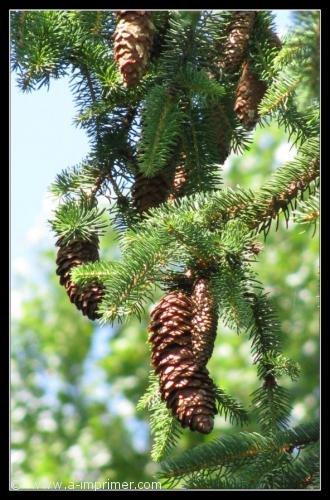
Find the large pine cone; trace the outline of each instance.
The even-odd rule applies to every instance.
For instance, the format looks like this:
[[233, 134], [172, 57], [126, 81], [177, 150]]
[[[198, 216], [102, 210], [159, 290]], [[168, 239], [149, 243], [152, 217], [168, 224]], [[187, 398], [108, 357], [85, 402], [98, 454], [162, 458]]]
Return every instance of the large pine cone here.
[[251, 70], [248, 63], [244, 63], [241, 77], [236, 90], [236, 99], [234, 109], [245, 128], [252, 129], [256, 124], [259, 118], [258, 111], [258, 107], [267, 89], [266, 84], [258, 79]]
[[237, 11], [232, 14], [232, 20], [229, 28], [229, 32], [225, 43], [224, 56], [220, 64], [221, 67], [229, 71], [236, 71], [242, 63], [245, 57], [249, 41], [254, 24], [256, 12], [252, 11]]
[[146, 71], [150, 53], [153, 38], [154, 26], [151, 20], [151, 12], [147, 11], [131, 11], [123, 10], [118, 13], [118, 20], [115, 31], [114, 36], [115, 43], [114, 48], [114, 57], [118, 64], [124, 83], [127, 87], [131, 87], [137, 84]]
[[217, 331], [218, 315], [217, 309], [208, 280], [204, 278], [198, 278], [194, 284], [191, 298], [193, 305], [192, 330], [192, 344], [195, 362], [201, 366], [206, 366], [206, 365], [212, 354]]
[[169, 293], [156, 305], [151, 314], [151, 321], [149, 327], [151, 335], [149, 339], [152, 345], [152, 361], [155, 371], [159, 375], [161, 396], [183, 427], [189, 426], [190, 430], [208, 434], [213, 428], [214, 417], [216, 413], [214, 385], [208, 374], [207, 368], [198, 366], [194, 358], [191, 335], [193, 308], [190, 298], [181, 291], [174, 291]]
[[166, 201], [170, 187], [170, 183], [163, 173], [161, 172], [152, 177], [147, 177], [140, 171], [136, 176], [135, 181], [132, 187], [132, 195], [134, 204], [139, 212], [144, 212]]
[[63, 241], [61, 237], [56, 244], [59, 248], [56, 261], [57, 267], [56, 273], [60, 276], [60, 284], [65, 287], [71, 302], [75, 304], [78, 309], [92, 321], [100, 317], [96, 310], [103, 297], [104, 291], [103, 285], [98, 283], [91, 283], [82, 287], [77, 285], [72, 282], [70, 276], [72, 268], [79, 265], [91, 262], [95, 262], [99, 259], [98, 246], [98, 239], [96, 238], [91, 241], [74, 240], [64, 246]]

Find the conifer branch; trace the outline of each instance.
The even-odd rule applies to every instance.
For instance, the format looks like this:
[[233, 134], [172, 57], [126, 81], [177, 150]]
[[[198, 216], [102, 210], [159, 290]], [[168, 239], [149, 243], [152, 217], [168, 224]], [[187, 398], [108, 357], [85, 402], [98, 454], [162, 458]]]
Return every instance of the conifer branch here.
[[316, 230], [316, 225], [319, 219], [320, 213], [320, 202], [319, 191], [317, 190], [315, 195], [310, 196], [306, 201], [299, 202], [297, 209], [293, 213], [293, 221], [299, 224], [303, 224], [314, 225]]
[[147, 177], [153, 175], [158, 171], [162, 169], [166, 163], [169, 155], [175, 146], [180, 130], [183, 114], [175, 102], [162, 86], [155, 86], [151, 91], [147, 97], [142, 119], [142, 137], [139, 156], [140, 168]]
[[148, 410], [150, 414], [150, 424], [151, 432], [154, 437], [154, 441], [151, 453], [152, 459], [157, 462], [164, 459], [175, 445], [182, 432], [182, 429], [178, 422], [167, 408], [164, 402], [160, 400], [159, 383], [159, 377], [152, 372], [149, 374], [149, 384], [145, 393], [140, 399], [136, 410]]
[[154, 443], [151, 452], [151, 457], [154, 461], [158, 462], [162, 460], [166, 457], [176, 444], [182, 432], [182, 428], [177, 420], [171, 413], [164, 402], [160, 400], [160, 395], [158, 395], [158, 400], [150, 409], [151, 416], [150, 417], [150, 424], [151, 432], [154, 436]]
[[108, 224], [103, 218], [104, 209], [100, 211], [95, 207], [91, 207], [89, 198], [85, 196], [78, 200], [69, 200], [68, 202], [61, 204], [56, 211], [53, 219], [49, 221], [50, 224], [53, 230], [62, 240], [63, 244], [67, 243], [71, 240], [77, 239], [88, 240], [92, 240], [95, 236], [104, 234], [105, 229]]
[[225, 420], [229, 416], [230, 423], [242, 426], [248, 422], [248, 414], [246, 410], [242, 406], [242, 405], [233, 398], [222, 389], [218, 387], [216, 389], [216, 399], [218, 406], [217, 410], [219, 415], [224, 415]]
[[319, 431], [318, 424], [314, 422], [312, 423], [298, 426], [294, 429], [285, 430], [266, 437], [256, 433], [241, 432], [234, 436], [224, 436], [212, 442], [197, 446], [188, 452], [183, 453], [176, 459], [168, 460], [161, 464], [160, 478], [171, 480], [173, 485], [185, 476], [196, 472], [218, 470], [222, 467], [228, 467], [237, 466], [254, 462], [256, 456], [265, 451], [277, 450], [285, 453], [292, 447], [296, 447], [313, 443], [318, 441], [319, 437]]

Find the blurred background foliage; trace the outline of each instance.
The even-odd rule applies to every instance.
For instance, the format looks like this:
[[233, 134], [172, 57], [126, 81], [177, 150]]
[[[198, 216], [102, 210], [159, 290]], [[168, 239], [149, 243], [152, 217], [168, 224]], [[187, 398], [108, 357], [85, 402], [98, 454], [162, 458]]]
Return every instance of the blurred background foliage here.
[[[141, 323], [134, 319], [124, 325], [99, 327], [83, 317], [71, 304], [55, 273], [55, 250], [51, 249], [38, 255], [38, 265], [44, 278], [43, 284], [28, 282], [21, 277], [18, 286], [29, 290], [29, 298], [24, 302], [21, 317], [12, 321], [11, 409], [12, 479], [23, 488], [34, 488], [36, 483], [46, 484], [50, 481], [62, 481], [64, 486], [72, 481], [152, 481], [158, 466], [150, 460], [151, 441], [147, 415], [136, 411], [135, 406], [146, 388], [150, 366], [147, 339], [147, 319], [152, 303], [146, 309], [146, 314]], [[283, 377], [280, 383], [290, 391], [292, 398], [292, 425], [312, 419], [318, 413], [319, 377], [319, 249], [318, 230], [313, 237], [313, 229], [290, 221], [287, 227], [282, 219], [276, 232], [274, 223], [256, 263], [255, 268], [270, 294], [282, 325], [284, 354], [301, 364], [301, 375], [296, 383]], [[273, 122], [264, 127], [256, 129], [250, 149], [241, 156], [231, 155], [224, 167], [225, 183], [232, 186], [238, 185], [258, 188], [276, 168], [294, 155], [294, 148], [290, 149], [287, 134]], [[252, 364], [249, 339], [219, 324], [217, 340], [213, 356], [208, 366], [215, 381], [250, 409], [250, 395], [258, 386], [256, 370]], [[194, 445], [239, 430], [217, 415], [214, 430], [209, 436], [198, 435], [185, 430], [173, 454], [178, 454]], [[102, 241], [101, 257], [119, 258], [115, 235], [110, 231]], [[259, 431], [253, 417], [245, 430]], [[155, 291], [155, 303], [162, 293]]]

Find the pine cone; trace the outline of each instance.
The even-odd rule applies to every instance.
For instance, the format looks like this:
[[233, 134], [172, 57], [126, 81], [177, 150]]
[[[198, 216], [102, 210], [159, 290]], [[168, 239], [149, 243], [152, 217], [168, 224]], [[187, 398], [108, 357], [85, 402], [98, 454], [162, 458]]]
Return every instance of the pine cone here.
[[161, 203], [165, 202], [167, 198], [170, 186], [169, 182], [163, 173], [161, 172], [152, 177], [147, 177], [140, 171], [136, 176], [135, 181], [132, 187], [132, 195], [134, 204], [139, 212], [143, 212], [157, 206]]
[[169, 293], [156, 305], [151, 314], [151, 321], [149, 327], [150, 336], [149, 340], [152, 345], [152, 361], [155, 371], [159, 375], [161, 396], [183, 427], [189, 426], [191, 430], [207, 434], [212, 431], [214, 416], [216, 414], [214, 385], [205, 367], [200, 367], [195, 361], [192, 347], [191, 330], [192, 314], [192, 303], [188, 296], [181, 291], [174, 291]]
[[175, 168], [175, 172], [171, 187], [171, 191], [168, 197], [168, 201], [173, 201], [183, 195], [183, 190], [185, 185], [187, 181], [187, 175], [185, 167], [186, 154], [181, 153], [178, 166]]
[[198, 278], [194, 284], [191, 298], [193, 305], [192, 330], [192, 343], [194, 358], [197, 364], [205, 367], [212, 354], [217, 331], [218, 315], [216, 305], [207, 279], [203, 278]]
[[235, 11], [232, 16], [232, 21], [229, 28], [229, 33], [225, 43], [224, 53], [224, 57], [219, 66], [229, 71], [236, 71], [242, 63], [245, 57], [246, 52], [256, 16], [256, 12], [252, 11]]
[[230, 153], [230, 147], [232, 136], [232, 127], [230, 122], [227, 116], [225, 108], [220, 104], [215, 104], [210, 113], [210, 120], [214, 123], [214, 128], [218, 133], [217, 137], [218, 157], [218, 163], [223, 165]]
[[153, 36], [154, 26], [151, 20], [151, 12], [147, 11], [131, 11], [123, 10], [118, 13], [118, 20], [114, 36], [115, 43], [114, 48], [114, 57], [118, 64], [125, 86], [130, 87], [136, 85], [145, 73], [147, 68]]
[[249, 67], [248, 63], [244, 63], [241, 77], [236, 90], [236, 99], [234, 107], [234, 110], [237, 114], [242, 124], [248, 129], [252, 129], [258, 121], [258, 107], [267, 89], [266, 84], [255, 77]]
[[69, 244], [64, 245], [61, 237], [56, 244], [59, 248], [56, 261], [57, 267], [56, 273], [60, 276], [60, 284], [65, 287], [71, 302], [75, 304], [78, 309], [82, 311], [83, 315], [87, 315], [89, 319], [94, 320], [100, 317], [96, 310], [98, 305], [102, 299], [104, 291], [103, 285], [96, 283], [92, 283], [82, 287], [73, 283], [70, 278], [71, 269], [78, 265], [99, 260], [98, 247], [98, 240], [96, 237], [93, 241], [73, 240]]

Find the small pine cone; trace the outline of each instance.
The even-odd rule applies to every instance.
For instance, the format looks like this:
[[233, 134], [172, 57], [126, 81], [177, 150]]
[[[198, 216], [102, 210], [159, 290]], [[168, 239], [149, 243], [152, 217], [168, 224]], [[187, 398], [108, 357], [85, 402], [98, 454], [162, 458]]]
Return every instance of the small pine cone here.
[[223, 106], [219, 104], [216, 104], [211, 111], [211, 119], [214, 124], [214, 128], [217, 132], [218, 161], [219, 164], [223, 165], [230, 153], [230, 148], [232, 136], [232, 127], [228, 118], [225, 110]]
[[154, 26], [151, 20], [151, 11], [131, 11], [123, 10], [118, 13], [118, 19], [114, 35], [115, 44], [114, 47], [114, 57], [119, 66], [125, 86], [131, 87], [137, 84], [145, 73], [147, 68], [153, 38]]
[[179, 163], [175, 170], [175, 172], [171, 187], [171, 191], [168, 200], [173, 201], [182, 196], [184, 187], [187, 181], [187, 175], [186, 171], [185, 166], [186, 155], [182, 153], [180, 156]]
[[236, 99], [234, 109], [245, 128], [252, 129], [256, 124], [258, 120], [258, 107], [267, 89], [266, 84], [255, 77], [248, 65], [248, 63], [244, 63], [241, 77], [236, 90]]
[[192, 303], [189, 297], [181, 291], [174, 291], [167, 294], [154, 308], [151, 314], [151, 321], [149, 327], [150, 336], [149, 340], [152, 345], [152, 363], [155, 369], [155, 373], [159, 375], [161, 396], [183, 427], [188, 427], [192, 430], [207, 434], [212, 431], [214, 416], [216, 414], [214, 385], [208, 374], [207, 368], [196, 365], [192, 348], [191, 335]]
[[208, 280], [204, 278], [198, 278], [194, 284], [191, 298], [193, 305], [192, 330], [192, 343], [194, 358], [197, 364], [205, 367], [212, 354], [217, 331], [218, 315], [217, 309]]
[[221, 67], [229, 71], [236, 71], [242, 63], [245, 57], [249, 41], [254, 24], [256, 12], [252, 11], [235, 11], [232, 16], [232, 21], [229, 28], [229, 33], [225, 42], [224, 57], [220, 64]]
[[65, 245], [62, 242], [61, 237], [56, 244], [59, 248], [56, 261], [57, 267], [56, 273], [60, 276], [60, 284], [64, 286], [70, 299], [82, 313], [92, 320], [99, 318], [99, 314], [95, 311], [102, 299], [104, 291], [103, 285], [96, 283], [91, 283], [82, 287], [75, 284], [70, 280], [71, 269], [76, 266], [90, 262], [94, 262], [99, 259], [98, 248], [98, 240], [96, 237], [93, 241], [74, 240]]
[[132, 195], [134, 204], [137, 210], [142, 213], [166, 201], [170, 187], [169, 182], [163, 173], [158, 173], [152, 177], [147, 177], [140, 171], [136, 176], [135, 181], [132, 187]]
[[[222, 165], [226, 160], [230, 153], [230, 148], [232, 136], [232, 126], [229, 120], [225, 109], [223, 105], [216, 103], [211, 106], [208, 113], [208, 121], [210, 125], [217, 135], [218, 159], [218, 163]], [[208, 72], [209, 79], [213, 80], [217, 78], [215, 76], [212, 72]]]

